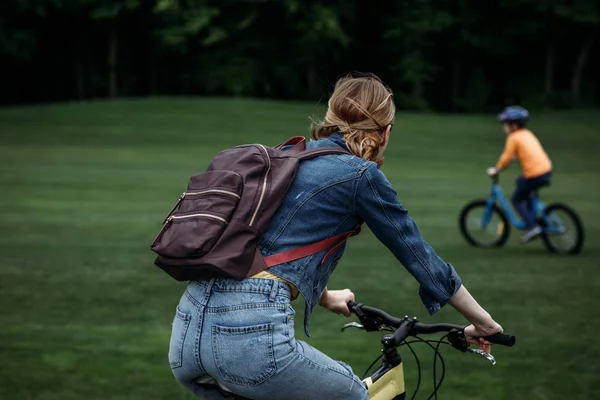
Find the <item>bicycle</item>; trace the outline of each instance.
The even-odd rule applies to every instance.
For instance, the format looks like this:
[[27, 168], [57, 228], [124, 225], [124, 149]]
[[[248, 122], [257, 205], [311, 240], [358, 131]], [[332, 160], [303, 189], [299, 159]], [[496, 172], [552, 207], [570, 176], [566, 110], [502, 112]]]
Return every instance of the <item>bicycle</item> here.
[[[404, 376], [402, 359], [397, 349], [405, 345], [410, 349], [416, 361], [418, 370], [418, 379], [416, 387], [411, 399], [414, 399], [419, 390], [421, 379], [421, 369], [418, 357], [411, 344], [421, 342], [430, 346], [434, 351], [434, 389], [428, 400], [433, 398], [437, 399], [437, 393], [443, 382], [445, 375], [445, 364], [439, 350], [441, 344], [449, 345], [462, 352], [468, 352], [481, 355], [495, 365], [496, 361], [492, 355], [482, 350], [471, 348], [464, 335], [465, 326], [445, 323], [425, 324], [407, 316], [400, 318], [394, 317], [382, 310], [357, 303], [349, 302], [348, 306], [353, 313], [357, 315], [362, 324], [352, 322], [343, 326], [342, 331], [350, 327], [354, 327], [368, 331], [392, 331], [381, 338], [382, 353], [371, 365], [364, 374], [363, 381], [369, 393], [369, 400], [395, 400], [406, 399]], [[484, 338], [492, 343], [511, 347], [515, 345], [517, 339], [512, 335], [501, 333]], [[440, 340], [423, 340], [417, 335], [438, 333], [447, 332]], [[436, 367], [438, 357], [441, 361], [442, 370], [440, 381], [436, 380]], [[369, 371], [379, 359], [383, 360], [381, 366], [368, 376]], [[407, 341], [408, 336], [414, 336], [414, 340]], [[432, 343], [437, 343], [435, 348]]]
[[[508, 239], [511, 225], [520, 230], [525, 229], [525, 223], [514, 213], [499, 184], [499, 178], [497, 174], [492, 177], [492, 184], [490, 196], [486, 199], [478, 199], [467, 204], [462, 210], [459, 217], [459, 226], [462, 234], [470, 245], [481, 247], [502, 247]], [[542, 228], [541, 238], [548, 251], [559, 254], [577, 254], [581, 252], [584, 240], [583, 224], [575, 211], [564, 203], [553, 203], [547, 206], [539, 199], [539, 189], [550, 184], [546, 184], [537, 189], [531, 196], [530, 209], [534, 218]]]
[[[361, 380], [369, 392], [369, 400], [399, 400], [406, 399], [405, 385], [402, 359], [397, 349], [406, 345], [410, 350], [415, 358], [418, 370], [418, 379], [416, 388], [411, 399], [414, 399], [419, 390], [421, 379], [421, 368], [418, 356], [410, 345], [419, 341], [430, 346], [434, 351], [434, 391], [427, 399], [437, 398], [437, 393], [443, 382], [445, 375], [445, 364], [439, 350], [441, 344], [449, 345], [462, 352], [468, 352], [481, 355], [495, 365], [496, 361], [492, 355], [480, 349], [471, 348], [464, 335], [465, 326], [445, 323], [429, 324], [420, 323], [416, 318], [405, 317], [401, 318], [394, 317], [382, 310], [359, 303], [349, 302], [348, 306], [351, 312], [357, 315], [361, 323], [353, 322], [345, 324], [342, 328], [342, 332], [351, 327], [367, 331], [384, 331], [393, 332], [384, 335], [381, 339], [382, 348], [381, 353], [369, 367]], [[492, 343], [511, 347], [515, 345], [516, 339], [513, 335], [498, 333], [485, 338]], [[237, 400], [253, 400], [230, 393], [211, 378], [198, 382], [207, 385], [212, 385], [226, 397]], [[440, 340], [423, 340], [417, 335], [438, 333], [447, 332]], [[436, 367], [438, 357], [441, 361], [441, 378], [437, 382], [436, 375]], [[368, 374], [375, 364], [380, 358], [382, 363], [373, 373]], [[410, 336], [414, 336], [415, 340], [406, 340]], [[432, 345], [437, 342], [437, 346]]]

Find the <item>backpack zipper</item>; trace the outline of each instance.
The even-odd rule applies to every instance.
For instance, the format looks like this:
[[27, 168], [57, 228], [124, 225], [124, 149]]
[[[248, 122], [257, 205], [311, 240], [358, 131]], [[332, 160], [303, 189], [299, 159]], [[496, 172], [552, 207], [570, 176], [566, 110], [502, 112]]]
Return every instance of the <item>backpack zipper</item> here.
[[268, 161], [268, 167], [266, 172], [265, 172], [260, 198], [254, 213], [250, 221], [249, 226], [252, 226], [263, 201], [266, 190], [267, 184], [267, 180], [271, 167], [271, 162], [270, 158], [266, 149], [263, 145], [259, 144], [256, 145], [263, 150], [265, 154]]
[[185, 197], [186, 193], [187, 192], [183, 192], [183, 193], [179, 198], [175, 205], [172, 208], [164, 219], [162, 223], [164, 225], [169, 221], [172, 215], [176, 210]]
[[165, 220], [162, 227], [157, 235], [154, 240], [153, 245], [157, 242], [162, 235], [165, 230], [170, 224], [173, 220], [178, 219], [183, 219], [195, 217], [206, 217], [215, 219], [220, 221], [228, 225], [228, 221], [224, 218], [209, 214], [201, 213], [197, 213], [193, 214], [179, 216], [173, 215], [169, 215]]
[[210, 214], [202, 213], [195, 213], [197, 214], [182, 215], [178, 215], [180, 216], [174, 215], [170, 216], [167, 222], [170, 222], [171, 220], [182, 219], [197, 217], [206, 217], [215, 219], [225, 223], [225, 224], [229, 224], [227, 220], [221, 217]]
[[182, 195], [181, 201], [186, 196], [190, 195], [191, 196], [203, 194], [208, 193], [215, 193], [224, 194], [236, 197], [236, 198], [240, 199], [241, 197], [237, 194], [233, 192], [224, 190], [216, 189], [208, 189], [210, 190], [205, 190], [197, 192], [184, 192]]
[[241, 199], [239, 195], [233, 192], [224, 190], [216, 189], [208, 189], [210, 190], [205, 190], [197, 192], [183, 192], [176, 203], [172, 208], [165, 218], [162, 222], [163, 226], [176, 210], [179, 206], [186, 196], [192, 196], [204, 194], [209, 193], [216, 193], [229, 195]]

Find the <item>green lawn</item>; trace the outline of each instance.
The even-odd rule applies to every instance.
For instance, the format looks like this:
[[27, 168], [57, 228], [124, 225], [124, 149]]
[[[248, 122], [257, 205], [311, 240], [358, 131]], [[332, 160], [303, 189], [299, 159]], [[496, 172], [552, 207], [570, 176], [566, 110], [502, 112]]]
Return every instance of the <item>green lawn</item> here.
[[[184, 287], [152, 265], [153, 255], [148, 247], [163, 217], [187, 183], [188, 176], [204, 169], [217, 150], [251, 141], [275, 145], [289, 136], [307, 134], [308, 115], [320, 115], [324, 109], [310, 104], [218, 99], [156, 99], [152, 100], [9, 108], [0, 109], [0, 368], [0, 398], [24, 400], [77, 399], [189, 399], [194, 398], [174, 381], [168, 366], [167, 351], [173, 311]], [[493, 347], [499, 363], [494, 367], [479, 358], [443, 348], [448, 369], [440, 399], [600, 399], [600, 363], [598, 303], [600, 288], [600, 158], [599, 113], [535, 114], [531, 126], [543, 142], [555, 165], [554, 185], [541, 193], [545, 200], [566, 202], [576, 209], [584, 220], [587, 236], [583, 254], [571, 258], [548, 254], [539, 242], [520, 246], [515, 232], [505, 248], [488, 250], [469, 247], [458, 232], [457, 217], [462, 205], [474, 198], [486, 196], [490, 187], [484, 169], [496, 161], [505, 139], [493, 116], [451, 116], [399, 114], [383, 168], [427, 239], [443, 258], [453, 263], [472, 293], [508, 331], [518, 336], [516, 348]], [[449, 307], [430, 318], [416, 295], [417, 285], [391, 254], [366, 231], [354, 239], [328, 287], [353, 289], [358, 300], [399, 315], [412, 314], [428, 322], [465, 322]], [[346, 319], [318, 309], [313, 317], [309, 342], [336, 358], [348, 361], [360, 375], [378, 353], [380, 334], [339, 330]], [[420, 348], [425, 387], [431, 387], [431, 352]], [[409, 351], [404, 351], [408, 389], [416, 385], [416, 371]], [[518, 169], [514, 165], [503, 178], [505, 192], [510, 193]], [[300, 299], [295, 305], [301, 315], [304, 307]], [[304, 338], [301, 327], [297, 327], [297, 338]], [[426, 390], [418, 398], [428, 398]]]

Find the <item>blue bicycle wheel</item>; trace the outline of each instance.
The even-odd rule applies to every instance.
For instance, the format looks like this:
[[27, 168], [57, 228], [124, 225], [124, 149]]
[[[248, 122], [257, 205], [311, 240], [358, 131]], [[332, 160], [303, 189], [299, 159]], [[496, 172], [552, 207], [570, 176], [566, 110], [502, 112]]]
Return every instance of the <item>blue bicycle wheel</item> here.
[[583, 247], [584, 239], [584, 231], [582, 222], [574, 210], [564, 204], [554, 203], [545, 208], [542, 215], [538, 218], [538, 222], [544, 229], [542, 236], [543, 241], [547, 249], [551, 252], [559, 254], [576, 254], [580, 253]]
[[498, 206], [494, 205], [490, 209], [488, 205], [488, 200], [476, 200], [466, 205], [462, 210], [459, 217], [459, 226], [461, 232], [469, 244], [479, 247], [499, 247], [504, 245], [509, 237], [510, 229], [509, 221], [504, 213]]

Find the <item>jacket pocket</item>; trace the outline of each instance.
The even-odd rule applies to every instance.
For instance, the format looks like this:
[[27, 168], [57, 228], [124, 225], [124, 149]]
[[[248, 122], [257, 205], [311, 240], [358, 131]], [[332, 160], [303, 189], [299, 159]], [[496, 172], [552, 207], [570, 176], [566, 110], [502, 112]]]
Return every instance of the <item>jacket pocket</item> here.
[[224, 381], [242, 385], [253, 386], [264, 382], [276, 372], [276, 366], [273, 348], [273, 324], [258, 325], [241, 327], [228, 327], [213, 325], [212, 332], [213, 350], [217, 368]]

